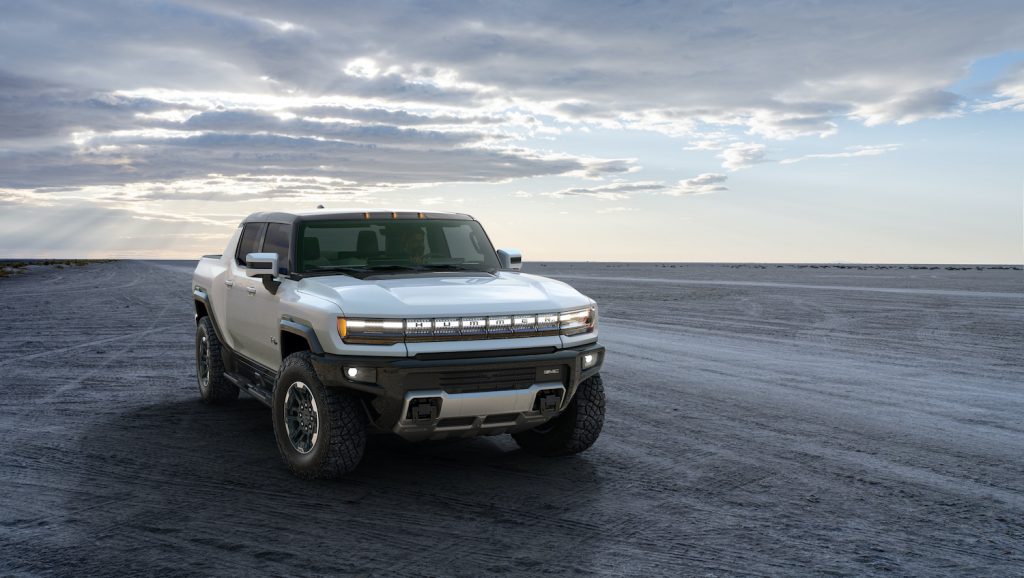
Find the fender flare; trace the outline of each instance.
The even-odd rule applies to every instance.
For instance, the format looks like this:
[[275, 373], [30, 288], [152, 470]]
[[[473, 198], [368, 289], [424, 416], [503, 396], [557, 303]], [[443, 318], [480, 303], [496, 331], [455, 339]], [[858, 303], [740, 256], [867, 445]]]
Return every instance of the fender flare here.
[[[225, 341], [218, 324], [208, 295], [206, 291], [201, 289], [194, 289], [193, 293], [194, 301], [201, 302], [210, 318], [217, 337], [219, 341], [223, 344]], [[198, 314], [196, 314], [196, 321], [198, 324]]]
[[304, 338], [309, 345], [311, 353], [319, 356], [325, 353], [314, 330], [307, 325], [303, 324], [287, 319], [282, 319], [279, 324], [281, 332], [286, 332], [294, 334]]

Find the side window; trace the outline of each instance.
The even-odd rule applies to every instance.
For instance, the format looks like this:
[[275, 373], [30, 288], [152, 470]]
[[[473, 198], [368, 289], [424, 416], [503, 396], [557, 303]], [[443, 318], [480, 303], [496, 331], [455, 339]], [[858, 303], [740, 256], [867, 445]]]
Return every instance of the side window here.
[[278, 253], [279, 274], [287, 274], [290, 269], [290, 265], [289, 261], [290, 253], [291, 225], [280, 223], [271, 223], [268, 226], [263, 245], [262, 253]]
[[259, 246], [266, 224], [264, 223], [247, 223], [244, 227], [236, 252], [236, 260], [239, 265], [245, 266], [245, 257], [248, 253], [259, 252]]

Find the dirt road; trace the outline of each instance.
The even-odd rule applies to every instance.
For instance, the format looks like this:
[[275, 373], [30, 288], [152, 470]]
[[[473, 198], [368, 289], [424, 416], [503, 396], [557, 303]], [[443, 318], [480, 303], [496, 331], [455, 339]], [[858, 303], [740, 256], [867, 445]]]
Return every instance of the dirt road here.
[[506, 437], [417, 445], [375, 437], [358, 472], [342, 481], [309, 483], [289, 475], [276, 453], [269, 410], [247, 396], [231, 407], [210, 408], [198, 402], [193, 363], [193, 325], [187, 263], [113, 262], [72, 269], [33, 271], [0, 282], [0, 574], [217, 573], [432, 575], [543, 574], [918, 574], [1020, 575], [1024, 565], [1024, 276], [1015, 270], [810, 269], [536, 264], [532, 272], [562, 277], [600, 302], [602, 339], [610, 351], [604, 375], [609, 401], [605, 432], [592, 450], [575, 458], [548, 460], [525, 455]]

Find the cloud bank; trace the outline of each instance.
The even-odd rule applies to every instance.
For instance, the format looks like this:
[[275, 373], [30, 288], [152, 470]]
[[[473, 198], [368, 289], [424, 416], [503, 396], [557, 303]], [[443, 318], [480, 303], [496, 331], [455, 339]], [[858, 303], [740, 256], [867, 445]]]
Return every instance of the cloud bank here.
[[[0, 38], [0, 193], [6, 204], [42, 207], [60, 200], [152, 217], [170, 202], [235, 203], [280, 199], [383, 199], [395, 191], [429, 189], [443, 184], [524, 182], [553, 177], [574, 178], [576, 184], [523, 195], [622, 201], [647, 193], [677, 197], [726, 191], [724, 174], [770, 162], [775, 141], [828, 142], [847, 122], [872, 127], [986, 112], [1024, 110], [1024, 68], [1014, 67], [984, 102], [970, 101], [951, 88], [980, 57], [1019, 49], [1024, 35], [1024, 5], [1019, 2], [921, 2], [813, 3], [791, 1], [603, 4], [529, 1], [482, 4], [463, 2], [301, 3], [178, 0], [159, 3], [98, 0], [87, 5], [15, 1], [5, 6]], [[584, 147], [546, 148], [541, 142], [592, 131], [637, 131], [677, 139], [684, 154], [712, 153], [719, 161], [680, 164], [674, 177], [653, 179], [640, 174], [643, 158], [587, 154]], [[824, 144], [820, 151], [777, 161], [786, 166], [812, 159], [861, 157], [891, 152], [897, 145], [855, 146], [838, 152]], [[462, 197], [430, 194], [423, 201], [439, 204]]]

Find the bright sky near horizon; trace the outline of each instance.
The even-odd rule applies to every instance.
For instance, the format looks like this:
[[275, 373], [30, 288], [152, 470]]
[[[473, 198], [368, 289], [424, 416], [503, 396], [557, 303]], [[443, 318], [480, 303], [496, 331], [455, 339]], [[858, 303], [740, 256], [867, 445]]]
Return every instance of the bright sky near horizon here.
[[258, 210], [367, 207], [426, 208], [470, 213], [481, 220], [498, 246], [522, 248], [527, 260], [825, 262], [1017, 263], [1024, 261], [1024, 2], [823, 2], [406, 2], [142, 1], [39, 2], [5, 1], [0, 27], [0, 257], [112, 257], [191, 258], [220, 251], [242, 216]]

